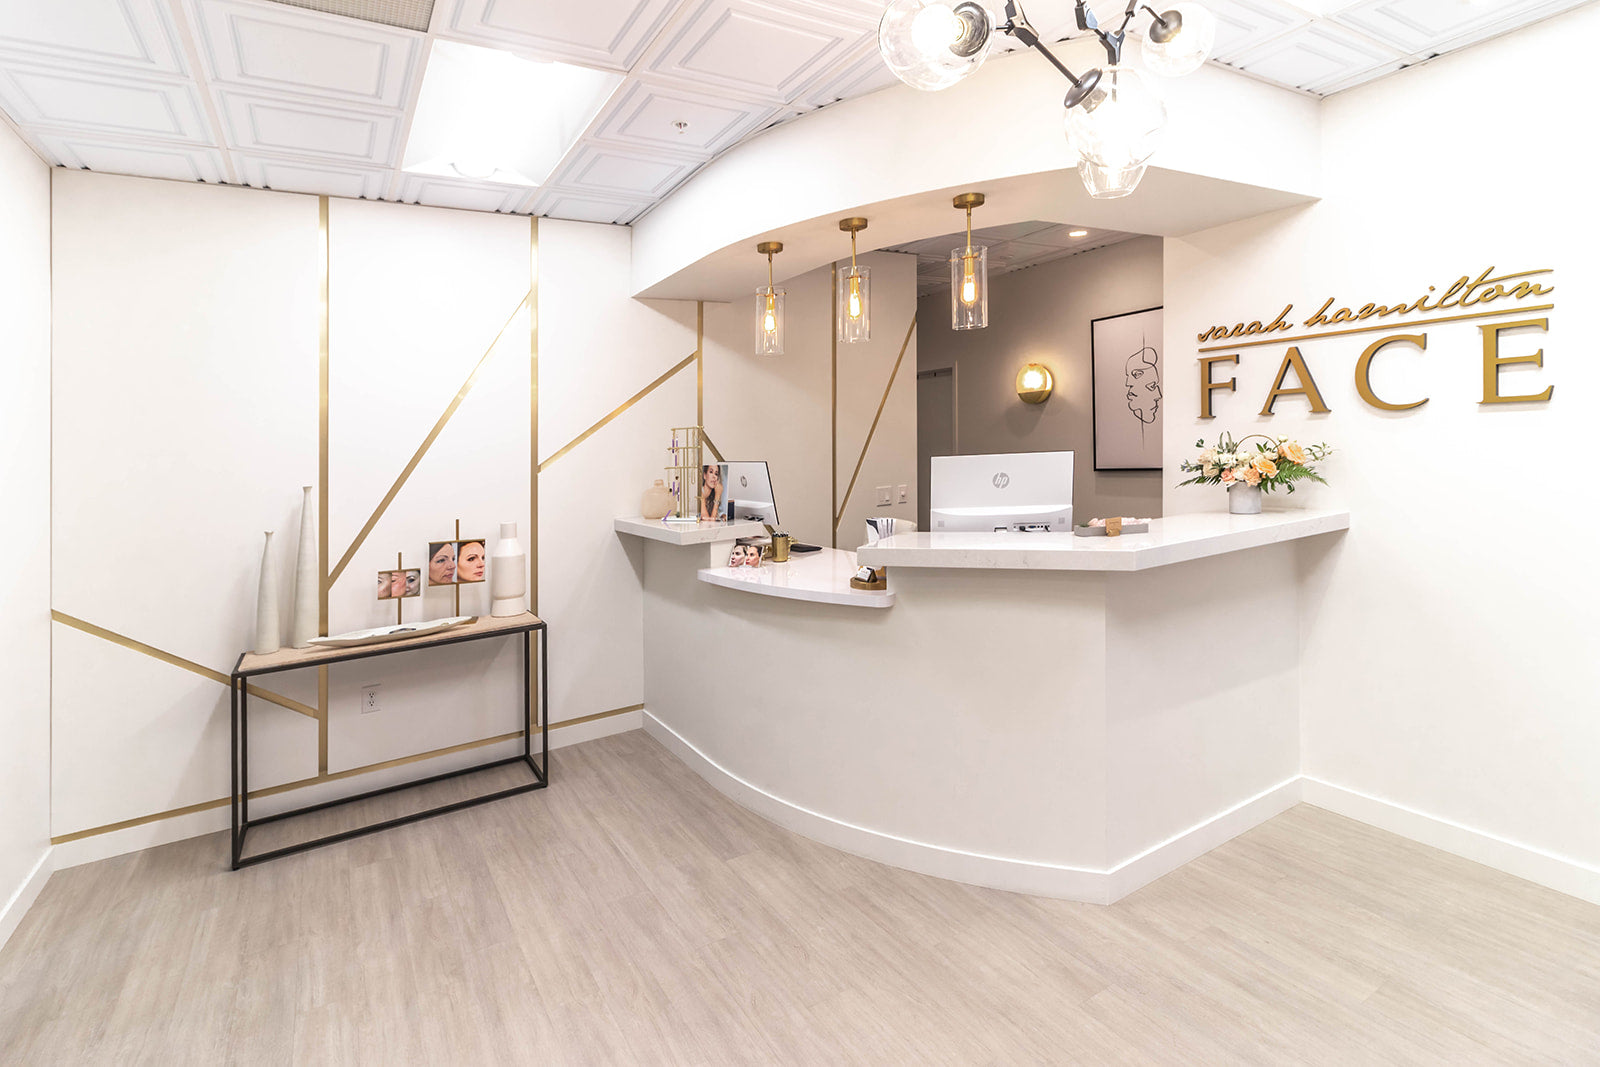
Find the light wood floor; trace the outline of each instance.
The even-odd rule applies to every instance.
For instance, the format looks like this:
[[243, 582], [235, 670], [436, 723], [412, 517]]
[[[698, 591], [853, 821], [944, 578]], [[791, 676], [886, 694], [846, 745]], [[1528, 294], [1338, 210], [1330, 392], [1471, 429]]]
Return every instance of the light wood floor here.
[[975, 889], [874, 864], [789, 835], [723, 798], [639, 731], [555, 752], [554, 788], [231, 874], [222, 834], [56, 873], [0, 957], [0, 1057], [6, 1064], [429, 1063], [631, 1064], [1428, 1063], [1600, 1063], [1600, 909], [1307, 806], [1298, 807], [1109, 908]]

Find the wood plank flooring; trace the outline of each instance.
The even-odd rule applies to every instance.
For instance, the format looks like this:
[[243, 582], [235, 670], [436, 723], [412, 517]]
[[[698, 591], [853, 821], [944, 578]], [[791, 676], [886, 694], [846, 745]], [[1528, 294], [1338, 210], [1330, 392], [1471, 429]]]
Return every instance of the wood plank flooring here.
[[0, 957], [0, 1061], [9, 1064], [1039, 1064], [1100, 1063], [1249, 1064], [1600, 1064], [1600, 908], [1307, 806], [1298, 807], [1108, 908], [972, 888], [875, 864], [790, 835], [722, 797], [640, 731], [557, 751], [553, 788], [231, 873], [224, 833], [56, 873]]

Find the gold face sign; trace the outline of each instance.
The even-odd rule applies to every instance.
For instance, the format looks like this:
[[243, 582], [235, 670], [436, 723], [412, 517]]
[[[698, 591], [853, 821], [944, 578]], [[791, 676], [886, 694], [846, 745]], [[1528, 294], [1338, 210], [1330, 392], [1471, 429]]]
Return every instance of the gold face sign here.
[[[1292, 321], [1294, 304], [1287, 304], [1271, 319], [1212, 326], [1199, 334], [1200, 419], [1213, 419], [1213, 393], [1236, 391], [1237, 378], [1216, 378], [1215, 364], [1238, 364], [1238, 349], [1269, 344], [1289, 344], [1260, 414], [1270, 417], [1279, 398], [1304, 397], [1312, 413], [1328, 413], [1329, 409], [1299, 348], [1299, 343], [1337, 336], [1405, 329], [1367, 344], [1354, 366], [1355, 389], [1366, 404], [1383, 411], [1406, 411], [1422, 406], [1429, 398], [1393, 402], [1379, 397], [1370, 385], [1372, 360], [1391, 345], [1426, 350], [1427, 336], [1416, 327], [1554, 309], [1554, 303], [1521, 303], [1553, 292], [1549, 268], [1496, 275], [1490, 266], [1475, 276], [1462, 275], [1440, 294], [1436, 285], [1415, 299], [1395, 304], [1364, 303], [1358, 307], [1336, 306], [1336, 297], [1328, 297], [1315, 312], [1298, 324]], [[1519, 328], [1548, 329], [1548, 318], [1526, 318], [1480, 325], [1483, 349], [1483, 404], [1548, 401], [1553, 393], [1553, 385], [1536, 394], [1505, 396], [1499, 392], [1499, 367], [1525, 363], [1543, 366], [1543, 349], [1530, 354], [1501, 356], [1501, 332]], [[1392, 324], [1343, 326], [1380, 318], [1448, 310], [1459, 313]], [[1203, 355], [1220, 351], [1233, 351], [1227, 355]]]

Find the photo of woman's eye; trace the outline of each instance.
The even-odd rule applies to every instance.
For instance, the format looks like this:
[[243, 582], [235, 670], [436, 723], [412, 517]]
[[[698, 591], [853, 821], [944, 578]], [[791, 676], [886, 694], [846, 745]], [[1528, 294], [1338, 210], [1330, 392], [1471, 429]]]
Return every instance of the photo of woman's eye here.
[[474, 583], [484, 581], [486, 561], [485, 541], [480, 540], [459, 541], [455, 568], [457, 583]]
[[453, 541], [429, 543], [428, 584], [432, 586], [456, 584], [457, 544]]
[[378, 589], [377, 593], [378, 599], [388, 599], [392, 597], [391, 589], [392, 587], [391, 572], [387, 571], [380, 571], [378, 574]]

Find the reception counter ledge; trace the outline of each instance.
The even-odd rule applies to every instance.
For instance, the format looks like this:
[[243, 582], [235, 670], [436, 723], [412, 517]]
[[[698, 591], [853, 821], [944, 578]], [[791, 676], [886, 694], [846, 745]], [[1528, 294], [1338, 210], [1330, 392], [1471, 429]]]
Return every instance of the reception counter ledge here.
[[642, 535], [646, 729], [718, 789], [780, 825], [838, 848], [905, 868], [976, 884], [1092, 902], [1112, 901], [1294, 804], [1298, 789], [1301, 577], [1349, 524], [1344, 512], [1282, 512], [1253, 517], [1194, 515], [1159, 520], [1149, 533], [1102, 541], [1040, 534], [899, 536], [858, 552], [862, 562], [888, 566], [894, 611], [874, 611], [777, 595], [741, 595], [707, 579], [725, 565], [732, 528], [703, 531], [714, 538], [681, 544]]
[[749, 594], [846, 606], [881, 609], [894, 605], [894, 594], [888, 591], [859, 589], [851, 586], [850, 579], [859, 566], [855, 553], [823, 548], [813, 553], [792, 553], [786, 563], [764, 563], [760, 568], [717, 566], [701, 569], [696, 573], [699, 581]]

